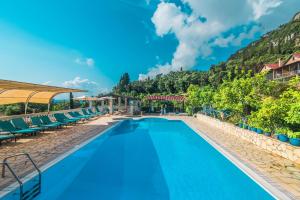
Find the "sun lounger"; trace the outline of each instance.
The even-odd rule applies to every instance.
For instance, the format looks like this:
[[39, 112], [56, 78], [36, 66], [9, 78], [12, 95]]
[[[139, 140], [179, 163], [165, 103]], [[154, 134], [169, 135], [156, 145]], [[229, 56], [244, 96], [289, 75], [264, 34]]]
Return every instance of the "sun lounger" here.
[[95, 111], [95, 112], [90, 108], [88, 109], [89, 113], [99, 116], [102, 115], [104, 115], [100, 112]]
[[82, 113], [85, 115], [93, 117], [96, 117], [97, 115], [89, 113], [88, 113], [86, 109], [82, 109]]
[[47, 128], [48, 130], [48, 128], [52, 129], [59, 128], [61, 125], [57, 123], [44, 124], [41, 118], [42, 117], [40, 117], [34, 116], [36, 117], [31, 117], [31, 118], [32, 125], [39, 127]]
[[0, 128], [3, 132], [7, 132], [12, 134], [16, 136], [17, 135], [32, 135], [36, 134], [37, 131], [33, 129], [18, 129], [13, 126], [9, 121], [0, 121]]
[[34, 131], [39, 132], [45, 130], [45, 128], [39, 127], [31, 127], [25, 122], [23, 118], [14, 118], [16, 119], [12, 119], [11, 122], [16, 129], [20, 129], [22, 130], [29, 129], [36, 130]]
[[50, 116], [45, 115], [43, 116], [40, 117], [40, 118], [43, 124], [46, 125], [50, 125], [54, 126], [61, 127], [64, 125], [67, 125], [67, 123], [57, 122], [50, 121], [52, 120], [48, 117]]
[[63, 123], [71, 124], [75, 124], [80, 120], [78, 119], [71, 119], [67, 117], [62, 113], [56, 113], [53, 115], [56, 120], [57, 121]]
[[90, 116], [81, 115], [77, 112], [68, 112], [69, 115], [74, 118], [78, 118], [86, 120], [90, 119]]
[[10, 133], [6, 133], [4, 134], [0, 134], [0, 145], [1, 145], [3, 141], [12, 140], [10, 141], [14, 140], [16, 143], [16, 136]]

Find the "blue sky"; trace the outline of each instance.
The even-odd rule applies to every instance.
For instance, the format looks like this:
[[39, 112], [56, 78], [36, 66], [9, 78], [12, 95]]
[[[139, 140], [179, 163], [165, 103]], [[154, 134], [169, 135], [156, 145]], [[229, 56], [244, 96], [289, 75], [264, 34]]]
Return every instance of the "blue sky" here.
[[103, 91], [108, 91], [118, 80], [122, 73], [128, 72], [132, 79], [142, 79], [148, 76], [154, 76], [159, 73], [164, 73], [181, 68], [188, 70], [192, 69], [207, 70], [210, 65], [226, 60], [232, 53], [256, 39], [266, 32], [289, 20], [300, 8], [299, 0], [230, 0], [221, 2], [217, 0], [182, 0], [170, 1], [148, 0], [111, 0], [107, 1], [61, 0], [44, 1], [34, 0], [0, 1], [0, 63], [1, 79], [6, 79], [88, 89], [93, 94]]

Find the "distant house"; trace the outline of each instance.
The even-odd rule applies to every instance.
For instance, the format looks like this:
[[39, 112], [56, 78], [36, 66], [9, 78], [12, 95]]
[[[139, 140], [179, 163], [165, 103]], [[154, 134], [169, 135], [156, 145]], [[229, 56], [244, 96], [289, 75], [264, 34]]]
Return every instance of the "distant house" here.
[[300, 75], [300, 53], [294, 53], [284, 62], [283, 63], [280, 59], [278, 63], [265, 64], [261, 71], [267, 71], [269, 72], [267, 76], [269, 79], [278, 80], [285, 80], [297, 75]]

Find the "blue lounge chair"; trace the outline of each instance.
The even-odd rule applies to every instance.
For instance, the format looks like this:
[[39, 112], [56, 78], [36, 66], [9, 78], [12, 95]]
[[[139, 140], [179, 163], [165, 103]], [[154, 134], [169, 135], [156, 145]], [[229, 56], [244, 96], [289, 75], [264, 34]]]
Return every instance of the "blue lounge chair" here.
[[51, 129], [55, 129], [60, 127], [61, 126], [60, 124], [52, 123], [48, 124], [44, 124], [42, 120], [41, 121], [41, 117], [37, 117], [38, 116], [34, 117], [31, 117], [31, 121], [32, 125], [39, 127], [45, 128], [48, 129], [48, 128]]
[[92, 117], [96, 117], [96, 115], [94, 114], [88, 113], [86, 109], [82, 109], [82, 113], [85, 115]]
[[62, 113], [56, 113], [53, 115], [56, 120], [57, 121], [62, 123], [71, 124], [75, 124], [80, 120], [78, 119], [71, 119], [67, 117]]
[[37, 131], [32, 129], [21, 129], [21, 130], [16, 128], [8, 121], [0, 121], [0, 128], [2, 131], [10, 133], [16, 136], [17, 135], [35, 135]]
[[14, 140], [16, 143], [16, 136], [11, 133], [8, 133], [4, 134], [0, 134], [0, 146], [4, 140], [5, 141], [10, 140], [10, 141]]
[[66, 123], [56, 122], [50, 121], [52, 120], [48, 117], [50, 116], [45, 115], [44, 116], [40, 116], [42, 117], [40, 118], [43, 124], [45, 125], [49, 125], [53, 126], [62, 127], [63, 125], [67, 125]]
[[12, 119], [11, 121], [15, 128], [18, 129], [22, 130], [29, 129], [33, 130], [37, 132], [44, 131], [45, 129], [46, 128], [38, 127], [29, 127], [29, 125], [25, 122], [23, 118], [14, 118], [16, 119]]
[[68, 112], [69, 115], [74, 118], [79, 118], [85, 120], [91, 119], [90, 118], [90, 116], [81, 115], [77, 112]]

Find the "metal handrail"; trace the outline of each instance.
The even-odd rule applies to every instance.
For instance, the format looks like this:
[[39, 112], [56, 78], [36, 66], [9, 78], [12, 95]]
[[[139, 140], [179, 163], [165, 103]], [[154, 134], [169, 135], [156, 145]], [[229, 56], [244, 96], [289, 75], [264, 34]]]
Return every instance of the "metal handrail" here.
[[2, 166], [2, 178], [6, 177], [5, 176], [5, 168], [7, 167], [19, 184], [20, 192], [20, 199], [22, 200], [23, 194], [23, 183], [16, 173], [14, 171], [10, 166], [8, 162], [6, 161], [10, 158], [21, 156], [26, 156], [30, 161], [38, 173], [39, 181], [39, 194], [41, 191], [41, 172], [40, 170], [32, 159], [30, 155], [27, 153], [19, 153], [21, 154], [17, 154], [9, 156], [3, 159]]
[[[23, 193], [23, 183], [20, 179], [16, 174], [12, 168], [10, 167], [8, 163], [3, 162], [2, 165], [3, 166], [2, 169], [3, 171], [4, 170], [6, 165], [7, 167], [12, 174], [19, 184], [20, 192], [20, 200]], [[4, 174], [2, 170], [2, 177], [4, 178]]]

